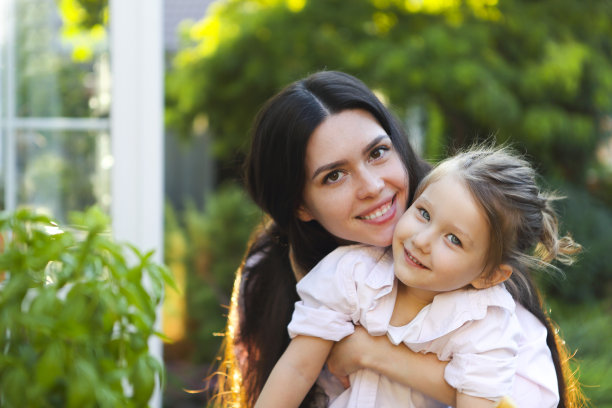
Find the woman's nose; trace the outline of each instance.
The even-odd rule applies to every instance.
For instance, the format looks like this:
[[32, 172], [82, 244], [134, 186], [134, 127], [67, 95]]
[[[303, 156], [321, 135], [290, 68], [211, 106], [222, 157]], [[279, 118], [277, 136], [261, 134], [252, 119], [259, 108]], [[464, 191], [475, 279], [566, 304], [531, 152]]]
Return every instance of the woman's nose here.
[[381, 193], [384, 188], [385, 183], [383, 179], [379, 175], [374, 172], [370, 171], [363, 171], [360, 177], [360, 184], [358, 188], [358, 197], [361, 199], [372, 197], [374, 197]]

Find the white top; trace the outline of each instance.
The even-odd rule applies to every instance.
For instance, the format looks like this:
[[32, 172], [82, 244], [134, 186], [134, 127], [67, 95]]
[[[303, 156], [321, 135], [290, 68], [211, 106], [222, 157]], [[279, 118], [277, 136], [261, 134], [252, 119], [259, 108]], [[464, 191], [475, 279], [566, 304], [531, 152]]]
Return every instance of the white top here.
[[[435, 353], [441, 361], [449, 361], [445, 371], [445, 380], [453, 387], [467, 394], [495, 400], [505, 395], [512, 395], [520, 407], [552, 407], [557, 405], [556, 376], [550, 354], [545, 342], [546, 330], [531, 314], [521, 307], [516, 307], [512, 298], [502, 284], [485, 290], [465, 289], [440, 294], [407, 325], [400, 327], [389, 326], [397, 291], [397, 282], [394, 276], [391, 252], [380, 248], [361, 245], [339, 247], [325, 258], [298, 283], [297, 289], [302, 300], [296, 304], [292, 320], [288, 327], [290, 336], [305, 335], [337, 341], [354, 332], [354, 324], [360, 324], [372, 335], [387, 335], [393, 344], [403, 343], [414, 351]], [[323, 376], [320, 382], [330, 397], [330, 407], [439, 407], [443, 406], [430, 398], [368, 370], [361, 370], [351, 376], [351, 387], [344, 392]]]

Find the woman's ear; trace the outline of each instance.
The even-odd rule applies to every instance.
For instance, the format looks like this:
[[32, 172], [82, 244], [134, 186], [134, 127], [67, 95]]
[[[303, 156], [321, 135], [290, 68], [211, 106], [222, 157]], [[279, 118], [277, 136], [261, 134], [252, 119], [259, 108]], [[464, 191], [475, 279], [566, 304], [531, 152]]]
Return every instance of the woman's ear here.
[[483, 273], [473, 281], [471, 283], [472, 286], [477, 289], [483, 289], [494, 286], [505, 281], [510, 278], [513, 271], [511, 266], [507, 264], [501, 264], [490, 274]]
[[300, 205], [297, 210], [297, 218], [304, 222], [312, 221], [314, 218], [308, 210], [302, 205]]

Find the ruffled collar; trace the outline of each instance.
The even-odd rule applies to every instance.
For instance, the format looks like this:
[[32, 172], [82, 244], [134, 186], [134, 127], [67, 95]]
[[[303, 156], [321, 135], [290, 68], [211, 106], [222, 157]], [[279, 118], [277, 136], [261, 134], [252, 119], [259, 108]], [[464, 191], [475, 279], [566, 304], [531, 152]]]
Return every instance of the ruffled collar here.
[[502, 284], [486, 289], [464, 289], [443, 293], [435, 296], [433, 302], [422, 309], [410, 323], [399, 327], [388, 325], [387, 333], [391, 341], [396, 345], [402, 342], [411, 343], [425, 343], [441, 337], [457, 329], [467, 322], [482, 319], [486, 316], [488, 307], [501, 307], [513, 313], [516, 305], [512, 297]]

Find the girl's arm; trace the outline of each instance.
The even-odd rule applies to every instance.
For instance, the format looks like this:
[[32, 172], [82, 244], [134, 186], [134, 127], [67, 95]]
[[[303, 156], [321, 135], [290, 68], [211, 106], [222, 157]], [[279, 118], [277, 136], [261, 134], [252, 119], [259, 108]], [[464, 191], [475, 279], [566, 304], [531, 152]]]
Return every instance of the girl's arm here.
[[447, 362], [439, 361], [436, 355], [415, 353], [407, 347], [402, 345], [396, 346], [391, 343], [386, 336], [371, 336], [360, 326], [356, 326], [354, 333], [335, 344], [327, 361], [328, 369], [348, 387], [348, 375], [362, 368], [370, 369], [392, 380], [426, 394], [447, 405], [456, 406], [456, 390], [446, 383], [444, 379], [444, 372]]
[[276, 364], [267, 380], [261, 393], [254, 408], [293, 407], [298, 407], [316, 380], [334, 343], [332, 341], [314, 337], [304, 336], [297, 336], [290, 343], [288, 347]]

